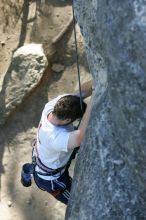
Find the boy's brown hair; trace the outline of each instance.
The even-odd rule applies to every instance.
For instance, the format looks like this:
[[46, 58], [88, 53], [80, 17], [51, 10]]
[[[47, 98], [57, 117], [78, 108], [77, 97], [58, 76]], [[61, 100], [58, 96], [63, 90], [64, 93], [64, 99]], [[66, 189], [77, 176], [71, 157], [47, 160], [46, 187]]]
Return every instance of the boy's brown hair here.
[[81, 109], [80, 98], [74, 95], [66, 95], [59, 99], [56, 104], [53, 111], [53, 114], [57, 116], [58, 119], [63, 120], [67, 119], [71, 119], [72, 122], [76, 120], [77, 119], [81, 118], [85, 112], [86, 108], [86, 103], [82, 101], [82, 111]]

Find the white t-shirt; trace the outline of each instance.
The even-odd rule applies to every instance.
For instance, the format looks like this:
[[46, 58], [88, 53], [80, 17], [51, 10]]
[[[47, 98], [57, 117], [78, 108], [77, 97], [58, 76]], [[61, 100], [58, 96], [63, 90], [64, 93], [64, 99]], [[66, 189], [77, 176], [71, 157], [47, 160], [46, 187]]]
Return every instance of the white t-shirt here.
[[[68, 141], [70, 133], [74, 130], [73, 124], [72, 124], [65, 126], [56, 126], [49, 122], [47, 118], [48, 114], [53, 111], [55, 105], [58, 100], [62, 97], [70, 94], [64, 94], [66, 95], [61, 95], [46, 104], [44, 109], [42, 113], [42, 117], [41, 118], [37, 136], [37, 149], [39, 156], [40, 159], [43, 164], [49, 168], [54, 169], [60, 168], [61, 167], [65, 165], [68, 161], [72, 153], [72, 150], [67, 150]], [[38, 175], [42, 178], [48, 180], [52, 180], [58, 178], [61, 174], [57, 174], [53, 176], [48, 176]], [[42, 173], [44, 173], [37, 165], [36, 167], [36, 171], [38, 171]], [[63, 174], [64, 170], [62, 170]]]

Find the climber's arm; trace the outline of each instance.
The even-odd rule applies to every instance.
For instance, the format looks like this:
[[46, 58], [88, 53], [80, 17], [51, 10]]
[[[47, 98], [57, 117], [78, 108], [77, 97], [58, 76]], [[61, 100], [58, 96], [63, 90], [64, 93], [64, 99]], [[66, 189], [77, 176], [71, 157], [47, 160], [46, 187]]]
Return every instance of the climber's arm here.
[[74, 149], [76, 147], [80, 146], [84, 138], [86, 129], [89, 121], [91, 109], [92, 109], [92, 102], [93, 96], [92, 94], [89, 104], [88, 103], [87, 108], [84, 115], [82, 119], [79, 127], [78, 130], [76, 130], [72, 132], [71, 133], [69, 137], [68, 145], [68, 149]]

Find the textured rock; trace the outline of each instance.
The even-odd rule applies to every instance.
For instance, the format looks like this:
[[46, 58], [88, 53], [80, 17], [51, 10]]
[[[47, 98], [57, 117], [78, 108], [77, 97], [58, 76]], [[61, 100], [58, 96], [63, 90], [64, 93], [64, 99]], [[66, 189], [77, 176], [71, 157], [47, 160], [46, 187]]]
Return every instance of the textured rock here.
[[66, 220], [141, 220], [146, 219], [146, 122], [146, 2], [143, 0], [126, 0], [122, 1], [118, 0], [92, 0], [88, 1], [80, 0], [75, 0], [75, 6], [76, 16], [84, 38], [90, 69], [96, 84], [96, 88], [93, 108], [85, 140], [79, 152], [75, 169], [75, 177], [73, 183], [71, 197], [67, 210], [66, 216]]
[[23, 99], [37, 86], [40, 81], [47, 66], [47, 59], [43, 52], [41, 44], [29, 44], [20, 48], [14, 53], [11, 64], [6, 74], [2, 76], [2, 78], [0, 81], [0, 126], [4, 123], [6, 119], [15, 108], [22, 103]]

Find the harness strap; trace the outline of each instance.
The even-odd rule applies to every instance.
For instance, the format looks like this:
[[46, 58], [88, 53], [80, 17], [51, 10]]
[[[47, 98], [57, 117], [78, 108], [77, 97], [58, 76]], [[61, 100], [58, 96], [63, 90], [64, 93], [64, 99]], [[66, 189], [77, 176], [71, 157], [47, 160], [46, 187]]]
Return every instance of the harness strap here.
[[41, 162], [40, 158], [36, 157], [36, 163], [38, 166], [40, 168], [45, 172], [49, 174], [50, 175], [54, 175], [60, 172], [62, 171], [60, 170], [63, 170], [66, 166], [66, 164], [62, 167], [56, 169], [52, 169], [47, 167]]
[[36, 172], [41, 175], [48, 176], [54, 175], [62, 171], [67, 165], [66, 163], [64, 166], [63, 166], [59, 168], [55, 169], [49, 168], [45, 165], [43, 164], [39, 157], [38, 151], [37, 149], [37, 145], [36, 141], [35, 141], [33, 150], [32, 159], [33, 164], [38, 165], [38, 167], [44, 171], [46, 173]]

